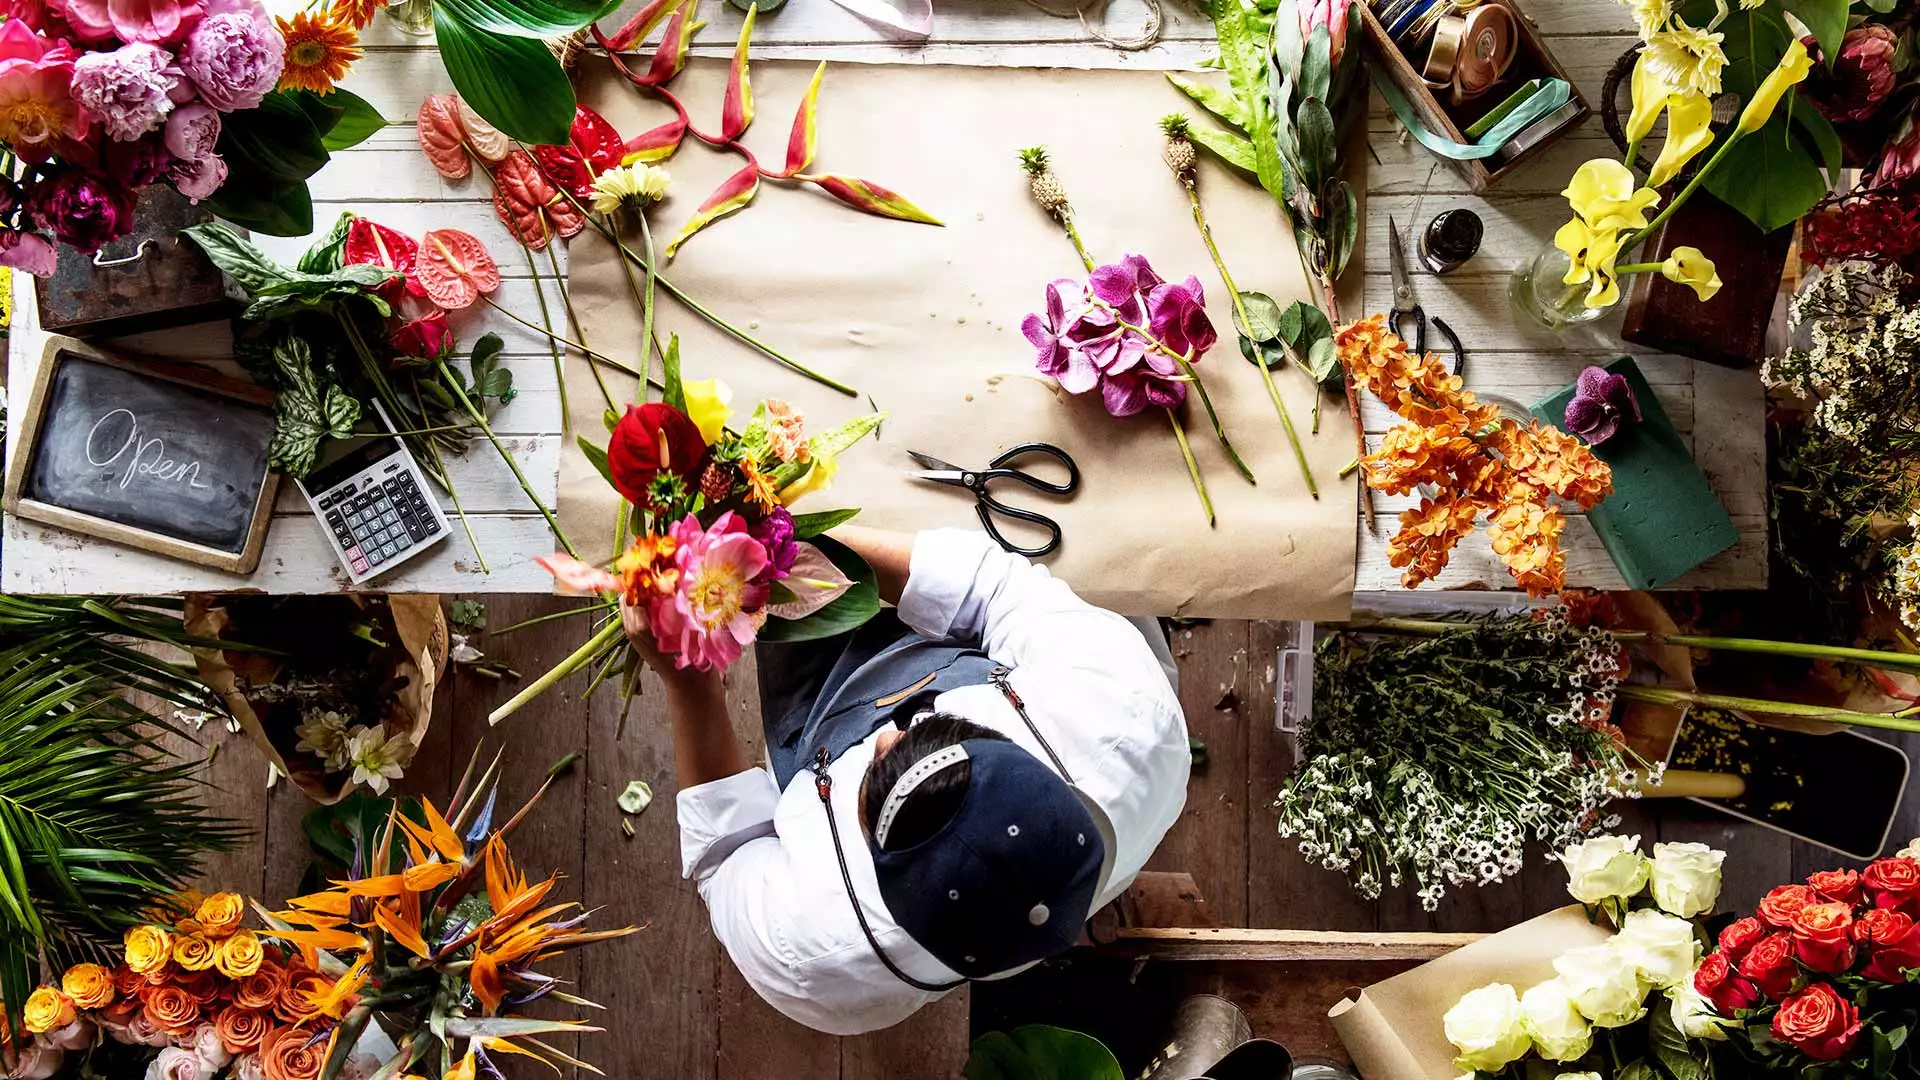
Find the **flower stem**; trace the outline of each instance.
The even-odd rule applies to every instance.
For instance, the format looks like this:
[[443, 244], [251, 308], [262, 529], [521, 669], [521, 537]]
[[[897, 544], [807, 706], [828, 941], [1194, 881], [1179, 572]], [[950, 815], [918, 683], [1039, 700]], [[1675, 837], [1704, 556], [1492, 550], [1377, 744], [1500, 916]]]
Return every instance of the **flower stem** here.
[[1907, 732], [1920, 732], [1920, 719], [1912, 719], [1886, 714], [1857, 711], [1842, 708], [1800, 704], [1635, 685], [1620, 685], [1616, 692], [1620, 699], [1675, 706], [1699, 706], [1732, 710], [1768, 716], [1790, 717]]
[[[490, 575], [490, 570], [472, 528], [471, 522], [463, 507], [447, 473], [445, 463], [438, 446], [429, 439], [426, 444], [436, 469], [441, 475], [450, 501], [474, 552], [482, 573]], [[415, 401], [423, 400], [418, 388], [418, 381], [416, 377], [414, 393]], [[464, 427], [455, 430], [465, 431]]]
[[1189, 381], [1193, 384], [1201, 399], [1216, 435], [1236, 467], [1250, 483], [1255, 483], [1255, 477], [1234, 448], [1225, 432], [1199, 374], [1187, 356], [1173, 350], [1153, 335], [1149, 329], [1130, 323], [1119, 317], [1117, 310], [1095, 297], [1094, 302], [1116, 316], [1116, 326], [1140, 337], [1151, 349], [1175, 361]]
[[1616, 277], [1634, 273], [1642, 273], [1663, 271], [1665, 263], [1655, 263], [1638, 263], [1626, 265], [1616, 265], [1614, 272]]
[[480, 299], [499, 312], [516, 322], [536, 332], [546, 334], [554, 341], [563, 346], [576, 350], [591, 360], [607, 365], [631, 375], [638, 376], [639, 372], [628, 365], [591, 349], [584, 345], [546, 330], [519, 316], [483, 294]]
[[[563, 434], [567, 433], [571, 415], [568, 402], [562, 355], [560, 347], [553, 332], [551, 315], [531, 249], [521, 245], [534, 286], [550, 348], [556, 382], [560, 397]], [[565, 288], [564, 279], [559, 279], [569, 315], [578, 334], [580, 328], [578, 320], [573, 314], [570, 295]], [[559, 278], [558, 267], [555, 262], [555, 276]]]
[[[643, 210], [637, 213], [647, 259], [645, 267], [645, 284], [643, 306], [642, 360], [641, 365], [642, 376], [641, 399], [645, 398], [645, 381], [650, 371], [650, 362], [653, 345], [656, 291], [656, 254], [648, 220]], [[623, 265], [631, 274], [631, 264], [622, 259]]]
[[443, 383], [466, 410], [505, 462], [523, 490], [546, 520], [559, 542], [568, 554], [578, 559], [578, 551], [566, 536], [553, 512], [533, 489], [515, 459], [493, 431], [484, 414], [468, 397], [457, 381], [452, 378], [444, 360], [436, 360], [436, 367]]
[[1622, 253], [1636, 250], [1639, 245], [1654, 234], [1696, 191], [1738, 142], [1746, 136], [1737, 130], [1720, 148], [1702, 169], [1697, 172], [1678, 196], [1645, 227], [1632, 235], [1619, 249]]
[[[558, 265], [554, 242], [546, 245], [546, 252], [556, 280], [574, 333], [581, 343], [581, 352], [589, 351], [584, 326], [572, 304], [570, 292]], [[598, 366], [589, 359], [588, 368], [609, 409], [614, 409], [614, 403]], [[543, 314], [545, 309], [545, 300], [542, 296]], [[564, 376], [560, 381], [564, 392]], [[563, 397], [563, 410], [567, 409]]]
[[1210, 529], [1215, 526], [1215, 512], [1205, 483], [1191, 449], [1187, 436], [1176, 412], [1172, 407], [1166, 407], [1166, 412], [1172, 425], [1178, 444], [1207, 517]]
[[616, 617], [577, 650], [545, 674], [537, 679], [491, 713], [488, 718], [489, 725], [494, 726], [561, 681], [590, 663], [609, 647], [615, 644], [624, 633], [623, 623]]
[[[1920, 674], [1920, 654], [1760, 639], [1660, 633], [1634, 630], [1608, 630], [1616, 641], [1631, 644], [1645, 644], [1777, 656], [1810, 660], [1846, 663], [1885, 670]], [[1355, 628], [1363, 630], [1435, 635], [1459, 629], [1464, 623], [1408, 618], [1384, 618], [1365, 622]]]
[[1085, 246], [1070, 212], [1061, 215], [1060, 220], [1067, 234], [1083, 263], [1086, 270], [1090, 273], [1096, 269], [1096, 263]]

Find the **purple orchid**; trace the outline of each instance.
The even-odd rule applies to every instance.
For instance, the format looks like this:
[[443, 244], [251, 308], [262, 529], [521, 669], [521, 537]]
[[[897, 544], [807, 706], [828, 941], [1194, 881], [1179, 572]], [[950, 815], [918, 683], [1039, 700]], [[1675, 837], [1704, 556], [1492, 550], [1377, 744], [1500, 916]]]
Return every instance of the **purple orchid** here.
[[1161, 278], [1142, 255], [1128, 254], [1119, 262], [1095, 267], [1085, 286], [1071, 279], [1059, 279], [1047, 285], [1047, 310], [1027, 316], [1022, 330], [1038, 351], [1036, 365], [1042, 373], [1055, 377], [1068, 393], [1084, 393], [1098, 388], [1108, 412], [1117, 417], [1131, 416], [1151, 406], [1174, 407], [1185, 401], [1188, 387], [1175, 357], [1198, 360], [1218, 339], [1204, 308], [1204, 291], [1196, 277], [1174, 285]]
[[1196, 277], [1190, 275], [1183, 284], [1166, 283], [1156, 286], [1148, 296], [1149, 328], [1166, 347], [1193, 360], [1205, 354], [1217, 342], [1217, 335], [1205, 312], [1205, 301], [1202, 285]]
[[[1100, 369], [1087, 353], [1081, 325], [1087, 313], [1084, 287], [1072, 279], [1062, 278], [1049, 283], [1046, 290], [1047, 306], [1045, 314], [1028, 314], [1022, 325], [1023, 333], [1038, 351], [1036, 366], [1042, 373], [1056, 378], [1069, 393], [1083, 393], [1091, 390], [1099, 383]], [[1070, 295], [1078, 298], [1072, 318], [1068, 318], [1067, 299]]]
[[1565, 425], [1569, 431], [1584, 438], [1590, 445], [1599, 445], [1614, 437], [1623, 423], [1637, 423], [1642, 418], [1639, 407], [1626, 378], [1596, 366], [1584, 368], [1577, 379], [1575, 392], [1564, 412]]

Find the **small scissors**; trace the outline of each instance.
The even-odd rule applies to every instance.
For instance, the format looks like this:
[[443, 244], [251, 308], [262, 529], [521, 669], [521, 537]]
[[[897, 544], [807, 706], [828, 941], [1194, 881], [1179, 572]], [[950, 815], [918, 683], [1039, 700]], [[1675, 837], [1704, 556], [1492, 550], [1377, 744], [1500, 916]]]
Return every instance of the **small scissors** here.
[[[1415, 301], [1406, 259], [1397, 223], [1390, 217], [1390, 254], [1393, 306], [1389, 312], [1389, 326], [1395, 333], [1412, 345], [1416, 354], [1425, 354], [1426, 348], [1428, 317], [1423, 308]], [[1458, 337], [1442, 319], [1434, 317], [1431, 321], [1450, 342], [1453, 352], [1451, 365], [1442, 359], [1450, 375], [1462, 375], [1464, 370], [1464, 350]], [[1414, 334], [1408, 335], [1401, 329], [1407, 319], [1413, 320]]]
[[[918, 451], [909, 451], [910, 456], [922, 467], [922, 471], [908, 471], [907, 476], [938, 483], [964, 487], [975, 493], [978, 515], [985, 531], [1006, 551], [1031, 558], [1040, 558], [1053, 553], [1061, 544], [1062, 532], [1057, 522], [1041, 514], [1007, 505], [990, 494], [988, 486], [994, 479], [1009, 479], [1050, 494], [1065, 496], [1074, 493], [1079, 485], [1080, 475], [1076, 464], [1066, 452], [1054, 444], [1035, 442], [1017, 445], [994, 459], [986, 469], [965, 469]], [[992, 517], [992, 512], [1039, 526], [1050, 534], [1047, 543], [1035, 548], [1021, 548], [1003, 536]], [[1065, 483], [1055, 484], [1018, 468], [1008, 467], [1018, 458], [1033, 454], [1047, 455], [1065, 466], [1068, 478]]]

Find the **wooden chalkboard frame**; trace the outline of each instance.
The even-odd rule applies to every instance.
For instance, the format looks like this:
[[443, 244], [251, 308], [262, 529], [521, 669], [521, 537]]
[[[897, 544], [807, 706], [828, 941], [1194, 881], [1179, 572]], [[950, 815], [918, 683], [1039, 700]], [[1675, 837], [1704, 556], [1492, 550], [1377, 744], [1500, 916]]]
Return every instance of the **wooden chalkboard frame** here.
[[148, 358], [135, 359], [110, 353], [74, 338], [47, 334], [24, 415], [13, 419], [19, 430], [14, 454], [8, 465], [1, 506], [12, 515], [112, 541], [160, 555], [239, 574], [250, 574], [258, 566], [277, 497], [279, 474], [270, 471], [264, 476], [245, 544], [238, 553], [183, 540], [22, 496], [38, 449], [40, 433], [57, 369], [63, 354], [126, 370], [151, 379], [183, 385], [226, 398], [272, 407], [275, 395], [264, 387], [219, 375], [192, 364]]

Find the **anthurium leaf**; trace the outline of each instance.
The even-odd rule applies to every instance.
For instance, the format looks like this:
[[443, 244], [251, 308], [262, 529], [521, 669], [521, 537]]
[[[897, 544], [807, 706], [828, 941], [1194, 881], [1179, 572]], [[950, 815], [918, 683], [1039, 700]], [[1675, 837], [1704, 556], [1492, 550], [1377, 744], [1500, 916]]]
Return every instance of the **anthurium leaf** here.
[[793, 516], [795, 538], [799, 540], [809, 540], [821, 535], [857, 516], [860, 512], [860, 508], [846, 508], [837, 510], [797, 515]]
[[1041, 1025], [1019, 1027], [1010, 1032], [992, 1032], [975, 1041], [962, 1074], [965, 1080], [1124, 1080], [1124, 1074], [1112, 1053], [1098, 1040], [1079, 1032]]
[[786, 578], [781, 582], [792, 597], [787, 602], [769, 604], [766, 611], [776, 619], [800, 620], [822, 610], [853, 586], [853, 580], [845, 573], [815, 544], [801, 542], [798, 546], [798, 555]]
[[525, 143], [556, 145], [567, 143], [575, 111], [575, 95], [568, 77], [544, 42], [536, 38], [501, 34], [463, 21], [450, 6], [437, 2], [433, 6], [436, 39], [445, 68], [458, 93], [476, 113], [503, 132]]
[[336, 88], [324, 98], [329, 103], [342, 108], [342, 114], [323, 138], [323, 143], [329, 151], [337, 152], [357, 145], [387, 125], [385, 118], [368, 102], [347, 90]]
[[1810, 151], [1794, 137], [1786, 116], [1777, 113], [1764, 128], [1741, 140], [1725, 153], [1725, 160], [1706, 177], [1705, 188], [1765, 231], [1770, 232], [1794, 223], [1829, 191], [1820, 167]]
[[270, 285], [288, 279], [288, 273], [244, 237], [222, 224], [210, 222], [185, 228], [182, 233], [195, 242], [218, 268], [249, 294], [255, 294]]
[[758, 633], [758, 639], [766, 641], [806, 641], [835, 636], [858, 628], [878, 613], [880, 606], [876, 580], [872, 568], [850, 549], [823, 535], [811, 541], [852, 583], [833, 602], [804, 619], [796, 621], [779, 619], [769, 620]]
[[299, 272], [312, 274], [325, 274], [335, 272], [343, 265], [345, 239], [355, 217], [350, 211], [342, 211], [327, 234], [312, 245], [303, 254], [295, 267]]
[[330, 158], [312, 116], [292, 93], [279, 91], [267, 94], [256, 109], [225, 113], [217, 147], [231, 173], [239, 166], [276, 181], [304, 180], [325, 165]]
[[1257, 177], [1259, 165], [1256, 148], [1250, 140], [1215, 128], [1195, 127], [1189, 131], [1189, 138], [1197, 145], [1213, 154], [1227, 164], [1243, 172]]
[[566, 36], [587, 26], [620, 6], [620, 0], [435, 0], [436, 34], [442, 7], [446, 8], [451, 18], [471, 28], [508, 36], [535, 40]]
[[749, 163], [721, 184], [696, 210], [665, 250], [666, 258], [671, 260], [683, 244], [694, 235], [714, 222], [738, 212], [751, 203], [758, 189], [759, 175], [756, 165]]

